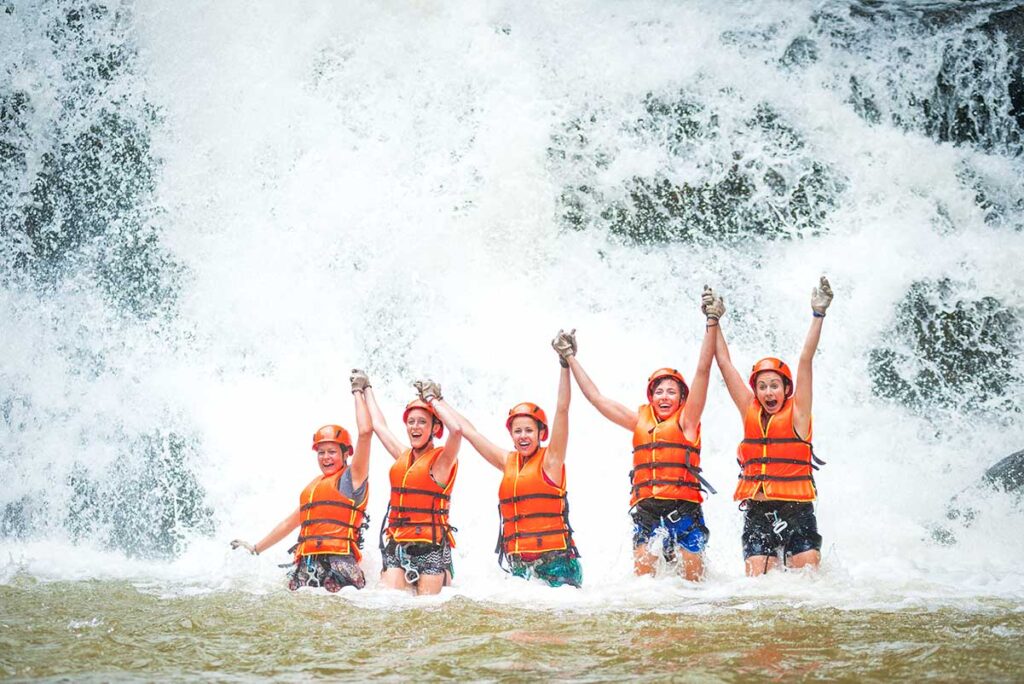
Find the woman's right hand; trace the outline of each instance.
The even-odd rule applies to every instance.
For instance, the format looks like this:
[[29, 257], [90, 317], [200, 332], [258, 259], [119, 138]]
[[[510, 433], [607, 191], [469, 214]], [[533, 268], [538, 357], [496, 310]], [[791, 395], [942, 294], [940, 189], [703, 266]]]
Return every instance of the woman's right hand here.
[[702, 302], [701, 309], [709, 321], [713, 320], [716, 321], [724, 315], [725, 311], [724, 299], [715, 293], [709, 286], [705, 285], [701, 300]]
[[430, 379], [423, 379], [412, 382], [417, 391], [420, 399], [425, 402], [429, 403], [431, 399], [442, 399], [440, 384]]
[[575, 337], [575, 328], [568, 333], [561, 329], [552, 341], [552, 346], [559, 356], [562, 367], [568, 367], [568, 358], [574, 355], [578, 349]]
[[259, 555], [254, 545], [240, 539], [235, 539], [230, 542], [230, 545], [233, 550], [235, 550], [241, 547], [247, 550], [253, 555]]
[[361, 392], [370, 387], [370, 381], [365, 371], [358, 369], [352, 369], [350, 377], [351, 389], [352, 393]]

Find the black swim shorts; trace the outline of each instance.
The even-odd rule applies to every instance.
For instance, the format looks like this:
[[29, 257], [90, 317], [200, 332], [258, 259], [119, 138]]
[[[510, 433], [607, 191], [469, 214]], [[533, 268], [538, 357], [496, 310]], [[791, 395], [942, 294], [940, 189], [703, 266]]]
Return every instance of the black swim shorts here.
[[781, 549], [786, 557], [812, 550], [820, 550], [823, 538], [818, 534], [813, 502], [761, 501], [749, 499], [744, 501], [741, 507], [745, 512], [744, 527], [742, 536], [744, 559], [754, 556], [775, 556]]

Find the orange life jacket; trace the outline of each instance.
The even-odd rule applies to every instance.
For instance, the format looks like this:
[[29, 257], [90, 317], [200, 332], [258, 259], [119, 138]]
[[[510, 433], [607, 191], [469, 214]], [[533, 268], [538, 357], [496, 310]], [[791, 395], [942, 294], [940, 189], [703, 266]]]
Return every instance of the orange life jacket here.
[[344, 468], [332, 476], [320, 476], [311, 481], [300, 495], [300, 531], [297, 545], [293, 549], [297, 559], [302, 556], [324, 554], [354, 555], [357, 561], [361, 559], [362, 531], [366, 526], [365, 508], [368, 497], [368, 489], [362, 500], [357, 502], [343, 495], [337, 487], [344, 472]]
[[453, 465], [447, 485], [442, 488], [436, 483], [431, 475], [431, 468], [443, 450], [443, 446], [428, 451], [413, 460], [412, 449], [407, 450], [395, 461], [390, 470], [391, 493], [387, 523], [388, 536], [398, 543], [422, 542], [440, 544], [446, 537], [450, 546], [455, 546], [452, 530], [448, 523], [450, 496], [457, 474], [457, 462]]
[[543, 465], [547, 447], [540, 447], [534, 455], [524, 460], [518, 452], [510, 452], [506, 459], [504, 475], [499, 488], [499, 511], [502, 521], [501, 533], [496, 551], [501, 555], [524, 554], [535, 554], [559, 550], [569, 550], [575, 558], [578, 554], [572, 539], [572, 532], [568, 519], [568, 503], [566, 497], [564, 464], [561, 473], [562, 487], [551, 485], [544, 476]]
[[652, 404], [647, 404], [638, 408], [638, 420], [634, 429], [633, 444], [633, 467], [629, 474], [632, 486], [631, 506], [635, 506], [638, 502], [648, 498], [691, 501], [698, 503], [703, 502], [702, 489], [715, 493], [714, 489], [700, 474], [700, 428], [698, 424], [696, 441], [692, 442], [686, 439], [678, 423], [683, 406], [663, 421], [658, 422]]
[[773, 500], [802, 501], [812, 501], [817, 497], [812, 473], [822, 461], [813, 454], [810, 426], [806, 440], [798, 436], [793, 425], [793, 401], [788, 399], [780, 411], [768, 418], [766, 427], [762, 428], [761, 419], [763, 408], [756, 398], [744, 414], [744, 439], [738, 447], [738, 461], [741, 471], [734, 497], [735, 501], [754, 497], [762, 488], [766, 497]]

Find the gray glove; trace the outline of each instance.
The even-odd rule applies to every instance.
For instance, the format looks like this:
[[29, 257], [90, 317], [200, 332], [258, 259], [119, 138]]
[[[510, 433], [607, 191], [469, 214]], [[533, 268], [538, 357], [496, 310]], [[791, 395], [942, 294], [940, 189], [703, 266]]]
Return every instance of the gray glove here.
[[438, 383], [429, 379], [424, 379], [413, 382], [413, 386], [417, 389], [420, 399], [428, 403], [432, 399], [442, 399], [441, 389]]
[[709, 286], [705, 285], [701, 300], [702, 300], [701, 309], [709, 321], [713, 320], [716, 321], [725, 313], [724, 299], [715, 293]]
[[358, 369], [352, 369], [350, 377], [351, 389], [353, 394], [360, 391], [363, 391], [367, 388], [371, 387], [369, 379], [365, 371]]
[[824, 275], [820, 277], [820, 282], [818, 287], [813, 288], [811, 298], [811, 307], [816, 317], [824, 317], [827, 309], [830, 305], [833, 298], [833, 292], [827, 279]]
[[230, 545], [233, 550], [240, 547], [245, 549], [254, 555], [258, 555], [254, 545], [247, 542], [239, 539], [235, 539], [230, 542]]
[[561, 329], [552, 341], [552, 346], [559, 356], [559, 360], [562, 367], [568, 368], [568, 358], [576, 353], [578, 347], [575, 337], [575, 329], [572, 329], [568, 334]]

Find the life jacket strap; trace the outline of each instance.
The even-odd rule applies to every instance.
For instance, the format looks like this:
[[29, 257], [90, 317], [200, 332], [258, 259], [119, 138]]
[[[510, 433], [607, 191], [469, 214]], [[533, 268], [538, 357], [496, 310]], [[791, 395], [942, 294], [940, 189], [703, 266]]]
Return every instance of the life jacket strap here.
[[778, 481], [791, 482], [809, 480], [813, 482], [813, 475], [789, 476], [778, 476], [765, 474], [749, 475], [740, 474], [739, 479], [746, 481], [762, 482], [765, 481]]
[[499, 506], [526, 500], [537, 499], [565, 499], [564, 495], [544, 493], [535, 493], [531, 494], [519, 495], [499, 500]]
[[392, 513], [423, 513], [435, 515], [444, 515], [448, 513], [448, 508], [427, 508], [398, 506], [392, 506], [390, 509]]
[[545, 536], [564, 535], [568, 538], [568, 532], [565, 528], [560, 530], [556, 530], [533, 532], [517, 532], [507, 536], [502, 536], [502, 541], [506, 543], [521, 538], [532, 538]]
[[444, 500], [446, 501], [450, 499], [450, 495], [443, 492], [413, 488], [401, 487], [395, 487], [391, 491], [401, 494], [417, 494], [429, 496], [438, 499]]
[[344, 502], [324, 500], [323, 501], [315, 500], [300, 506], [300, 511], [306, 511], [319, 506], [326, 506], [343, 508], [359, 512], [363, 510], [356, 506]]
[[298, 538], [298, 545], [306, 541], [317, 540], [332, 540], [353, 541], [350, 537], [346, 536], [332, 535], [314, 535], [302, 536], [301, 534]]
[[647, 469], [664, 468], [673, 467], [684, 468], [694, 473], [702, 471], [702, 468], [692, 465], [688, 462], [649, 461], [638, 464], [633, 467], [634, 472], [638, 470]]
[[300, 527], [304, 528], [311, 525], [318, 524], [333, 524], [354, 529], [359, 529], [365, 526], [365, 523], [361, 525], [354, 525], [346, 521], [327, 518], [320, 519], [311, 519], [302, 521]]
[[543, 518], [547, 517], [554, 518], [561, 518], [565, 515], [561, 512], [538, 512], [536, 513], [531, 513], [512, 516], [507, 518], [503, 518], [503, 523], [512, 523], [521, 520], [526, 519]]
[[663, 449], [679, 449], [698, 454], [700, 453], [700, 448], [689, 444], [677, 443], [669, 442], [655, 441], [648, 443], [638, 445], [633, 448], [633, 453], [646, 450]]
[[700, 483], [676, 478], [677, 479], [655, 479], [640, 481], [633, 484], [633, 490], [638, 490], [644, 487], [658, 485], [666, 485], [686, 487], [700, 490], [702, 487]]
[[791, 444], [796, 443], [810, 445], [811, 443], [798, 437], [786, 438], [763, 438], [746, 438], [740, 443], [747, 444], [763, 445], [780, 444]]
[[637, 482], [634, 481], [634, 472], [642, 466], [648, 467], [646, 464], [641, 464], [630, 471], [629, 476], [633, 484], [632, 488], [635, 494], [641, 487], [653, 485], [663, 485], [682, 486], [707, 491], [711, 494], [717, 494], [717, 490], [700, 474], [701, 469], [683, 464], [656, 464], [650, 467], [653, 468], [659, 465], [665, 465], [673, 467], [681, 467], [688, 471], [697, 481], [697, 483], [677, 478], [675, 479], [654, 479]]
[[737, 462], [743, 467], [756, 464], [761, 464], [782, 463], [809, 466], [816, 470], [819, 469], [817, 464], [808, 459], [792, 459], [772, 457], [759, 457], [748, 459], [742, 462], [737, 458]]

